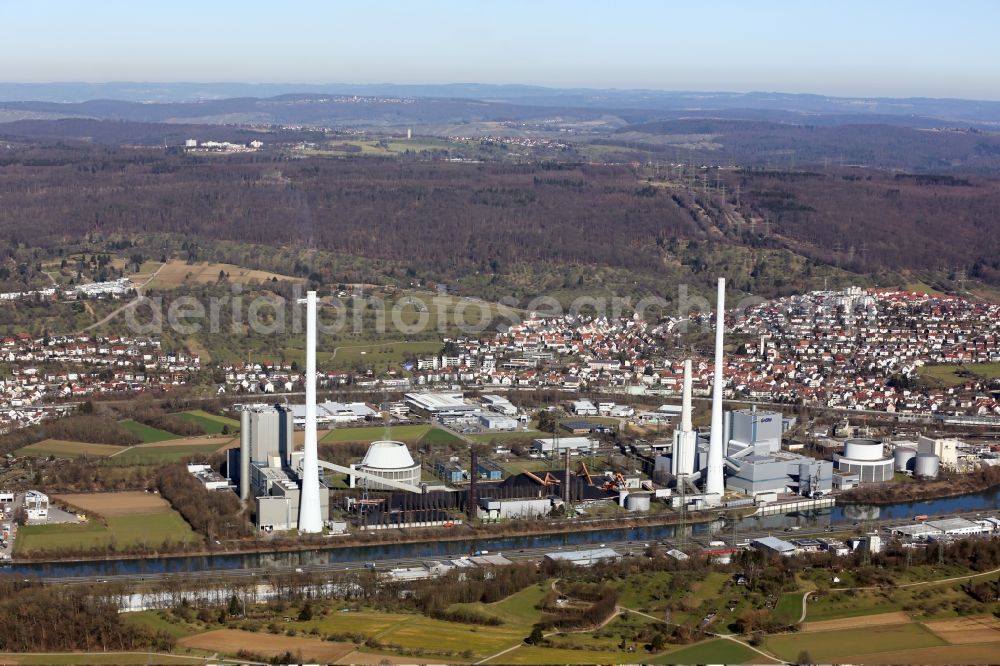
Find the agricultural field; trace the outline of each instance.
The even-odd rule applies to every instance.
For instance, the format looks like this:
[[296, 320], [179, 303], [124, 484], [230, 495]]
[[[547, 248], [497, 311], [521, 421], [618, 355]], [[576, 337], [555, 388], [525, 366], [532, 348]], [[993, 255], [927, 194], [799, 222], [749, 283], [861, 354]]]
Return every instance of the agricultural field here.
[[213, 437], [178, 438], [130, 447], [108, 458], [109, 464], [122, 465], [144, 465], [161, 464], [179, 461], [192, 457], [207, 457], [219, 450], [238, 444], [238, 438], [229, 436]]
[[224, 427], [228, 427], [229, 433], [235, 433], [239, 431], [240, 423], [238, 420], [226, 417], [208, 413], [203, 410], [191, 410], [174, 414], [179, 418], [196, 424], [202, 427], [208, 435], [218, 435], [222, 433]]
[[28, 555], [41, 552], [80, 551], [119, 549], [141, 546], [149, 548], [158, 548], [167, 543], [175, 544], [180, 542], [187, 543], [196, 542], [198, 538], [181, 516], [171, 509], [145, 514], [127, 515], [91, 520], [85, 523], [65, 524], [27, 525], [21, 528], [15, 543], [16, 555]]
[[22, 448], [15, 453], [20, 456], [39, 456], [105, 458], [124, 451], [127, 447], [113, 445], [51, 439], [47, 439]]
[[151, 443], [180, 438], [176, 434], [147, 425], [136, 421], [132, 419], [126, 419], [119, 422], [123, 427], [137, 436], [144, 443]]
[[818, 663], [842, 662], [850, 656], [866, 663], [870, 654], [942, 646], [945, 642], [922, 625], [914, 623], [905, 624], [880, 626], [877, 631], [877, 641], [873, 641], [873, 632], [869, 627], [819, 632], [814, 632], [768, 636], [764, 642], [767, 650], [786, 661], [795, 662], [803, 651]]
[[300, 278], [264, 271], [249, 269], [226, 263], [202, 262], [191, 264], [179, 259], [171, 259], [155, 272], [155, 276], [146, 284], [147, 288], [162, 289], [170, 289], [199, 284], [209, 284], [219, 282], [221, 271], [227, 274], [226, 280], [230, 283], [246, 284], [253, 281], [266, 282], [273, 280], [301, 282]]
[[104, 652], [102, 653], [33, 653], [29, 654], [17, 653], [0, 653], [0, 664], [6, 665], [43, 666], [79, 665], [88, 666], [145, 666], [149, 664], [180, 665], [191, 665], [217, 663], [218, 660], [209, 656], [190, 656], [152, 652]]
[[96, 514], [106, 517], [114, 517], [165, 513], [171, 510], [169, 503], [157, 494], [137, 491], [127, 491], [125, 492], [90, 493], [80, 493], [56, 495], [53, 498], [77, 508], [88, 514]]
[[354, 644], [323, 641], [317, 638], [294, 637], [250, 632], [232, 629], [221, 629], [182, 638], [178, 642], [180, 646], [234, 655], [241, 650], [245, 650], [268, 657], [276, 657], [289, 652], [311, 662], [334, 663], [355, 650]]

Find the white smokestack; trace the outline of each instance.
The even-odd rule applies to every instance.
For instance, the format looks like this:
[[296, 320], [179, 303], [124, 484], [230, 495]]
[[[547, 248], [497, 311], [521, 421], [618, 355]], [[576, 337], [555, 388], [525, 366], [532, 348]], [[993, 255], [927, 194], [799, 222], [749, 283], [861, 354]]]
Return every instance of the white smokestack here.
[[719, 278], [718, 283], [715, 358], [710, 440], [705, 488], [705, 493], [721, 495], [724, 493], [723, 463], [723, 381], [725, 310], [725, 278]]
[[320, 499], [319, 495], [316, 378], [317, 312], [316, 291], [308, 291], [306, 301], [307, 308], [306, 329], [306, 405], [302, 483], [300, 498], [298, 528], [301, 533], [317, 533], [322, 531], [322, 519], [320, 513]]
[[678, 484], [682, 483], [681, 477], [690, 477], [694, 472], [695, 454], [697, 443], [697, 437], [692, 425], [692, 361], [688, 358], [684, 363], [683, 389], [681, 421], [679, 429], [675, 431], [671, 471], [674, 476], [678, 478]]
[[685, 359], [683, 369], [683, 386], [682, 403], [681, 430], [684, 432], [689, 432], [693, 430], [692, 421], [692, 361], [689, 359]]

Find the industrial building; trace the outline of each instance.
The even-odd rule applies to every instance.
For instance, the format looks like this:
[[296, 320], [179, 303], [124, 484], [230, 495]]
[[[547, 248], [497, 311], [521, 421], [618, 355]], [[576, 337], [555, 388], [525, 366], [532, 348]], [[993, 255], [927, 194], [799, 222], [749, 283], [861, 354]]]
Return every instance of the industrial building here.
[[424, 418], [435, 419], [461, 417], [475, 418], [482, 410], [480, 406], [465, 401], [462, 393], [430, 392], [420, 392], [418, 393], [407, 393], [404, 397], [411, 413]]
[[[377, 417], [378, 413], [366, 404], [361, 402], [343, 403], [328, 401], [316, 405], [317, 424], [331, 426], [363, 422]], [[290, 405], [289, 408], [294, 415], [294, 426], [304, 428], [306, 419], [306, 405]]]
[[517, 408], [505, 397], [493, 395], [483, 395], [481, 398], [482, 403], [488, 410], [504, 416], [511, 417], [517, 416], [518, 412]]
[[846, 440], [842, 453], [834, 454], [834, 461], [838, 471], [858, 474], [861, 483], [874, 483], [890, 481], [893, 477], [894, 471], [894, 457], [885, 457], [883, 444], [877, 440], [860, 438]]
[[503, 467], [498, 463], [492, 460], [486, 459], [477, 460], [477, 467], [476, 472], [480, 478], [491, 481], [498, 481], [503, 479]]
[[[351, 465], [350, 470], [368, 473], [363, 477], [351, 474], [349, 482], [351, 488], [359, 487], [359, 477], [361, 486], [373, 490], [391, 490], [398, 489], [398, 484], [404, 484], [419, 489], [421, 478], [421, 465], [413, 460], [405, 443], [396, 441], [382, 440], [371, 443], [367, 452], [361, 463]], [[397, 482], [394, 484], [380, 483], [381, 479]]]
[[779, 554], [783, 556], [792, 556], [797, 553], [797, 549], [794, 544], [772, 536], [768, 536], [751, 540], [751, 544], [754, 548], [766, 552]]
[[544, 557], [546, 561], [555, 562], [568, 562], [576, 566], [591, 566], [597, 563], [605, 561], [616, 561], [621, 559], [621, 555], [616, 551], [610, 548], [604, 547], [596, 548], [573, 551], [547, 553]]
[[241, 414], [240, 449], [230, 453], [227, 467], [230, 479], [237, 483], [241, 500], [253, 503], [257, 528], [268, 531], [297, 529], [306, 533], [322, 532], [324, 519], [328, 516], [329, 490], [320, 473], [317, 456], [316, 345], [317, 318], [316, 314], [317, 300], [315, 291], [309, 291], [305, 300], [307, 308], [306, 337], [306, 403], [302, 409], [305, 431], [303, 452], [294, 451], [295, 409], [283, 406], [256, 404], [244, 405]]
[[597, 440], [589, 437], [559, 437], [557, 438], [542, 438], [534, 439], [531, 446], [532, 451], [545, 455], [557, 455], [567, 450], [567, 449], [575, 453], [590, 453], [596, 449], [598, 444]]
[[515, 418], [508, 416], [501, 415], [493, 413], [483, 413], [478, 415], [479, 424], [485, 429], [497, 431], [515, 431], [519, 426], [519, 421]]
[[805, 457], [781, 451], [765, 456], [751, 454], [730, 462], [731, 470], [726, 482], [727, 488], [748, 495], [756, 495], [769, 492], [785, 493], [792, 492], [804, 496], [811, 496], [831, 493], [833, 486], [833, 466], [831, 462]]
[[24, 500], [24, 507], [27, 519], [41, 521], [48, 519], [50, 501], [48, 496], [40, 491], [33, 490], [29, 490], [25, 493]]
[[210, 465], [204, 464], [187, 464], [187, 470], [208, 490], [228, 490], [232, 487], [229, 480], [223, 477], [214, 470]]
[[959, 457], [959, 447], [964, 445], [960, 440], [952, 438], [935, 439], [922, 436], [917, 440], [917, 449], [918, 455], [927, 456], [937, 456], [939, 460], [940, 465], [953, 470], [958, 467]]
[[733, 456], [748, 448], [755, 448], [755, 455], [767, 455], [779, 452], [781, 448], [783, 429], [783, 416], [778, 412], [770, 412], [758, 411], [753, 408], [726, 412], [724, 420], [725, 438], [727, 445], [727, 456]]
[[437, 461], [434, 466], [435, 474], [440, 478], [449, 483], [461, 483], [465, 477], [465, 473], [460, 464], [453, 461]]
[[484, 498], [479, 499], [478, 510], [478, 518], [485, 520], [519, 519], [532, 518], [549, 515], [553, 507], [553, 499], [548, 497], [538, 498], [510, 499]]

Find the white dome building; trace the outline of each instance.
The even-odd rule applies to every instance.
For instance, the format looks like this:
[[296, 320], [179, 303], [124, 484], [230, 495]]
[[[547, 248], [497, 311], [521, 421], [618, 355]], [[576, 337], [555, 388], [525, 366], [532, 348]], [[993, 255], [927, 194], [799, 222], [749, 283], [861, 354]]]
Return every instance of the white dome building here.
[[842, 472], [858, 474], [862, 483], [883, 482], [892, 480], [894, 472], [894, 461], [892, 457], [885, 457], [883, 444], [877, 440], [857, 438], [846, 440], [843, 453], [834, 455], [834, 459], [837, 469]]
[[[404, 442], [385, 440], [373, 441], [360, 464], [352, 464], [351, 468], [386, 479], [419, 487], [421, 478], [421, 465], [414, 461]], [[368, 479], [368, 489], [373, 490], [393, 490], [393, 488]], [[350, 480], [350, 487], [364, 487], [365, 480], [351, 475]]]

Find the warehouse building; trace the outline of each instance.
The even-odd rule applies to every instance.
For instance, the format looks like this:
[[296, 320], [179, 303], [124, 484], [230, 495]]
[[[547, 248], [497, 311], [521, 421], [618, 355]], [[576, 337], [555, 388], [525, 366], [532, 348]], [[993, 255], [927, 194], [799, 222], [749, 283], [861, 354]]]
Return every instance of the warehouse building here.
[[568, 562], [576, 566], [591, 566], [603, 561], [616, 561], [621, 559], [621, 555], [616, 551], [610, 548], [605, 547], [573, 551], [559, 552], [552, 552], [545, 555], [545, 560], [552, 562]]
[[589, 437], [561, 437], [557, 438], [541, 438], [533, 440], [531, 448], [535, 453], [546, 455], [557, 455], [567, 450], [567, 449], [574, 453], [590, 453], [597, 448], [597, 440]]
[[772, 536], [768, 536], [752, 540], [751, 544], [754, 548], [770, 553], [775, 553], [784, 556], [791, 556], [796, 554], [797, 550], [794, 544]]
[[411, 412], [418, 416], [431, 419], [466, 417], [474, 419], [481, 410], [481, 406], [464, 401], [463, 393], [437, 392], [419, 392], [417, 393], [407, 393], [404, 397]]

